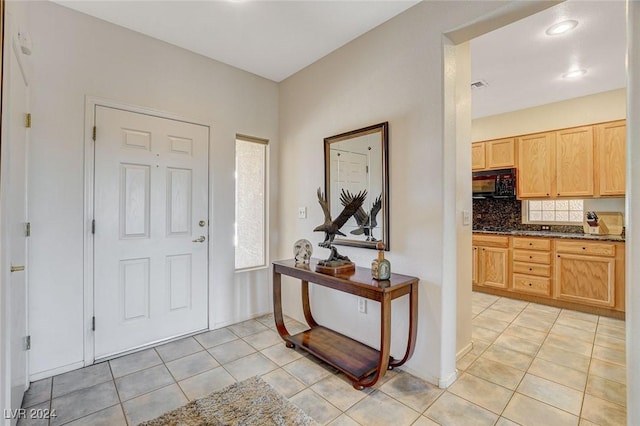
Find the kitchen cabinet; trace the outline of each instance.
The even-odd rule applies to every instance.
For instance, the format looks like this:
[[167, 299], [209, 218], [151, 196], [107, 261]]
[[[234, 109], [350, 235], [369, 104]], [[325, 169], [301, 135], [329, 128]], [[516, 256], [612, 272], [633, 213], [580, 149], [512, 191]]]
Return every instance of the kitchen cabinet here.
[[510, 237], [506, 236], [484, 235], [473, 235], [473, 244], [476, 249], [474, 253], [477, 257], [476, 284], [480, 286], [507, 289], [510, 283]]
[[604, 123], [594, 126], [595, 140], [596, 144], [597, 162], [596, 170], [598, 186], [596, 187], [597, 195], [602, 196], [625, 196], [626, 152], [626, 120], [613, 121], [615, 122]]
[[478, 253], [479, 249], [477, 246], [473, 246], [472, 249], [472, 284], [474, 285], [478, 284]]
[[616, 264], [615, 255], [615, 244], [557, 241], [556, 246], [556, 255], [555, 264], [556, 274], [555, 279], [556, 297], [560, 299], [575, 301], [586, 304], [613, 307], [615, 303]]
[[556, 197], [592, 197], [594, 193], [594, 142], [592, 125], [556, 131], [556, 163], [555, 167], [556, 179]]
[[[529, 236], [515, 236], [473, 233], [474, 273], [473, 289], [501, 296], [549, 304], [557, 307], [581, 310], [592, 313], [622, 318], [625, 310], [625, 242], [600, 241]], [[504, 274], [509, 274], [506, 279]]]
[[472, 145], [472, 171], [484, 170], [486, 165], [485, 148], [484, 143], [476, 143]]
[[518, 152], [518, 159], [517, 176], [518, 186], [517, 193], [519, 198], [549, 198], [552, 193], [552, 178], [555, 177], [555, 153], [554, 149], [555, 141], [555, 132], [546, 132], [530, 135], [522, 136], [517, 139]]
[[502, 139], [480, 142], [472, 144], [472, 171], [512, 168], [516, 167], [516, 159], [515, 138]]
[[513, 291], [545, 296], [551, 296], [551, 239], [545, 238], [513, 237]]

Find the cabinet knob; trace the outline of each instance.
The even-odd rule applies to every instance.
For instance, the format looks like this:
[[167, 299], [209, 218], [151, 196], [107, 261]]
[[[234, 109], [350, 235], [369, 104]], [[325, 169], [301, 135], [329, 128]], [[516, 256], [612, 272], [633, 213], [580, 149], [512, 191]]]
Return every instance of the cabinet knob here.
[[528, 284], [531, 288], [532, 284], [532, 283], [528, 283]]
[[530, 246], [532, 246], [534, 244], [530, 242], [529, 245]]
[[586, 247], [582, 247], [583, 250], [586, 250]]
[[529, 268], [529, 271], [532, 271], [532, 268]]
[[532, 259], [532, 256], [529, 256], [530, 259]]

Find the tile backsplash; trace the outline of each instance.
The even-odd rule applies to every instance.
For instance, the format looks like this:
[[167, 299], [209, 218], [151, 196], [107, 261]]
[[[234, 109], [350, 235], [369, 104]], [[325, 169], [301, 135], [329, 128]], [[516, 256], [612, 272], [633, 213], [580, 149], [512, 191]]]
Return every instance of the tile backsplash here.
[[[485, 229], [489, 228], [503, 230], [540, 230], [542, 225], [522, 224], [522, 201], [514, 199], [497, 199], [487, 198], [485, 199], [473, 199], [473, 229]], [[550, 225], [551, 232], [583, 233], [583, 229], [582, 225], [577, 226], [567, 225]]]

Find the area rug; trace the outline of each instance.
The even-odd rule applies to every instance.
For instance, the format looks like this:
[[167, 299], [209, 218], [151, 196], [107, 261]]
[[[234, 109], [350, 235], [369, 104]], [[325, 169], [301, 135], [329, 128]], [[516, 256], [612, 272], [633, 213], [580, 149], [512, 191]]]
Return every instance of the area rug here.
[[234, 384], [165, 414], [155, 419], [139, 424], [146, 426], [213, 426], [228, 425], [257, 426], [270, 425], [286, 426], [290, 425], [309, 426], [314, 426], [318, 425], [314, 420], [280, 394], [262, 379], [256, 376]]

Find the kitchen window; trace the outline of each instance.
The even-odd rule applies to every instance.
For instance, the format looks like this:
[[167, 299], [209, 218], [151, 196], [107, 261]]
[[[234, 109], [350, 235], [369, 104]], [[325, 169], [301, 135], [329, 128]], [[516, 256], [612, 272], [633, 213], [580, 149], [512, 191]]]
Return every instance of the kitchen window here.
[[581, 225], [583, 221], [584, 200], [531, 200], [523, 202], [524, 223], [562, 224]]
[[252, 137], [236, 135], [236, 167], [235, 176], [236, 180], [235, 195], [235, 230], [234, 234], [235, 254], [235, 270], [244, 270], [265, 267], [267, 255], [266, 241], [267, 205], [267, 155], [268, 141]]

